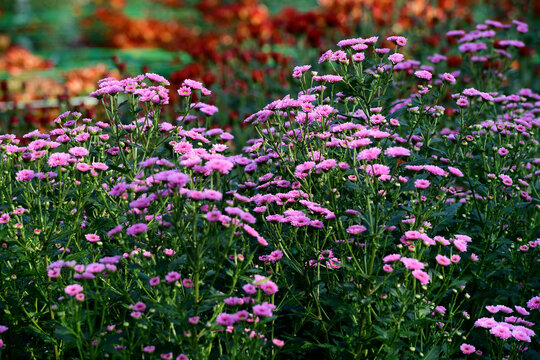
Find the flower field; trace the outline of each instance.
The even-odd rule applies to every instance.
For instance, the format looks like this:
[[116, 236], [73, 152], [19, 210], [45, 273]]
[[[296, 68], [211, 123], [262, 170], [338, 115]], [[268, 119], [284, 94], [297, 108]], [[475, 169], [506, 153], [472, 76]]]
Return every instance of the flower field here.
[[[287, 95], [266, 99], [262, 93], [256, 93], [265, 104], [242, 119], [230, 118], [237, 131], [215, 118], [235, 108], [221, 108], [214, 88], [201, 80], [150, 73], [99, 79], [90, 97], [100, 104], [91, 116], [70, 109], [57, 117], [51, 129], [0, 135], [0, 336], [0, 359], [469, 359], [540, 359], [540, 343], [537, 334], [540, 317], [540, 179], [539, 122], [540, 94], [522, 84], [523, 75], [535, 78], [524, 38], [530, 29], [524, 21], [489, 21], [438, 34], [445, 49], [423, 57], [406, 36], [374, 34], [360, 38], [352, 34], [320, 50], [321, 56], [296, 66], [278, 57], [268, 64], [289, 83]], [[129, 39], [109, 38], [122, 44], [142, 41], [135, 32]]]

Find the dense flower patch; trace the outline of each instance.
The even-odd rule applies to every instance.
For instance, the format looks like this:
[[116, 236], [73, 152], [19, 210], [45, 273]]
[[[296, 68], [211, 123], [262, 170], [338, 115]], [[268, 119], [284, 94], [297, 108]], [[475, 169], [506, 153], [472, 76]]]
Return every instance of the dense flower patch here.
[[1, 134], [1, 176], [0, 230], [2, 245], [0, 252], [0, 354], [41, 358], [156, 358], [169, 359], [244, 358], [425, 359], [478, 357], [491, 358], [537, 356], [538, 341], [535, 330], [540, 304], [537, 248], [540, 244], [538, 220], [539, 196], [538, 117], [540, 96], [527, 88], [508, 93], [509, 68], [523, 44], [516, 36], [529, 30], [526, 23], [487, 21], [471, 31], [460, 30], [449, 32], [465, 59], [460, 70], [449, 70], [441, 54], [432, 56], [429, 65], [406, 56], [407, 38], [400, 36], [343, 39], [320, 57], [318, 64], [298, 66], [291, 72], [300, 90], [272, 102], [244, 120], [258, 135], [240, 147], [228, 131], [210, 126], [218, 108], [204, 100], [213, 93], [202, 82], [186, 79], [174, 92], [183, 100], [174, 123], [162, 118], [170, 103], [170, 80], [151, 72], [126, 79], [102, 78], [92, 95], [102, 103], [106, 119], [89, 119], [69, 110], [55, 120], [56, 127], [47, 133], [32, 131], [21, 138]]

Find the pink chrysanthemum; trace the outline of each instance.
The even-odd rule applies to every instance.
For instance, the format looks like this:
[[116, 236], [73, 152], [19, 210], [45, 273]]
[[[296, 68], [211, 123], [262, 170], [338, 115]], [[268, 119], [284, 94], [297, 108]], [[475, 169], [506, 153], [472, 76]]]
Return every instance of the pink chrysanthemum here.
[[414, 270], [413, 272], [412, 270], [412, 275], [418, 280], [419, 280], [422, 285], [425, 285], [429, 283], [430, 281], [430, 275], [425, 272], [421, 270]]
[[428, 180], [422, 179], [417, 179], [414, 184], [416, 188], [423, 189], [425, 189], [429, 187], [430, 186], [430, 182]]
[[476, 349], [473, 345], [469, 345], [469, 344], [464, 343], [460, 346], [460, 350], [464, 353], [462, 354], [470, 354], [475, 352], [476, 350]]
[[428, 80], [428, 81], [432, 79], [432, 75], [429, 71], [423, 70], [419, 70], [414, 73], [416, 77], [420, 78], [421, 79]]

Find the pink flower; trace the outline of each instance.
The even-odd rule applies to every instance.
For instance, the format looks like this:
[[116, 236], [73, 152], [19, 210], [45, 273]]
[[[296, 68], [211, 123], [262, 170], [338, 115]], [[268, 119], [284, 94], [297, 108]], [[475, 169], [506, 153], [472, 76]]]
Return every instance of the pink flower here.
[[74, 147], [70, 149], [69, 148], [69, 153], [74, 156], [79, 157], [83, 157], [87, 155], [89, 153], [87, 149], [82, 147]]
[[275, 338], [271, 340], [273, 341], [272, 342], [275, 346], [279, 347], [283, 347], [284, 345], [284, 341], [280, 340], [276, 338]]
[[235, 317], [233, 315], [225, 313], [222, 313], [217, 316], [216, 321], [218, 324], [226, 326], [233, 325], [235, 321]]
[[16, 179], [19, 181], [28, 182], [35, 177], [35, 172], [32, 170], [25, 169], [17, 172]]
[[135, 311], [131, 313], [130, 314], [130, 315], [132, 318], [137, 319], [141, 318], [142, 314], [141, 312]]
[[412, 231], [407, 231], [405, 234], [405, 238], [409, 240], [413, 240], [421, 238], [421, 234], [422, 235], [419, 231], [411, 230]]
[[429, 283], [430, 281], [430, 277], [427, 273], [422, 270], [413, 270], [412, 274], [415, 278], [419, 280], [422, 285], [425, 285]]
[[460, 252], [464, 252], [467, 251], [467, 242], [466, 242], [463, 240], [462, 240], [456, 239], [458, 240], [454, 240], [453, 244]]
[[180, 274], [176, 272], [172, 271], [174, 272], [170, 272], [165, 276], [165, 280], [169, 283], [172, 283], [178, 281], [180, 278]]
[[253, 306], [253, 311], [255, 315], [260, 316], [268, 317], [272, 316], [272, 312], [275, 308], [275, 306], [266, 302], [262, 303], [264, 304], [261, 304]]
[[78, 171], [85, 172], [92, 170], [92, 167], [90, 165], [83, 162], [79, 162], [81, 163], [77, 163], [76, 167]]
[[367, 160], [367, 161], [371, 160], [376, 159], [379, 154], [381, 153], [381, 149], [377, 148], [373, 147], [375, 148], [371, 148], [363, 150], [357, 155], [358, 160]]
[[188, 318], [189, 323], [190, 323], [194, 325], [195, 325], [199, 322], [200, 318], [199, 316], [194, 316], [196, 317], [192, 317]]
[[74, 284], [66, 286], [65, 290], [64, 290], [66, 294], [71, 295], [69, 296], [74, 296], [78, 294], [83, 291], [83, 287], [81, 285], [77, 284]]
[[531, 310], [535, 309], [539, 309], [540, 307], [540, 296], [538, 296], [531, 298], [527, 303], [527, 307]]
[[10, 218], [9, 214], [2, 214], [0, 217], [0, 224], [5, 224], [9, 222]]
[[359, 52], [352, 55], [352, 60], [356, 62], [360, 62], [364, 60], [365, 58], [365, 54], [363, 52]]
[[461, 259], [462, 258], [458, 255], [452, 255], [451, 258], [451, 262], [456, 263], [458, 263]]
[[421, 79], [428, 80], [428, 81], [432, 79], [432, 74], [429, 72], [425, 70], [419, 70], [414, 73], [416, 77], [420, 78]]
[[391, 41], [396, 43], [399, 46], [405, 46], [407, 43], [407, 38], [400, 36], [395, 35], [387, 38], [387, 41]]
[[516, 304], [515, 308], [518, 313], [525, 316], [530, 315], [530, 312], [529, 312], [524, 308], [520, 306], [517, 306]]
[[409, 156], [411, 151], [403, 147], [395, 146], [397, 147], [390, 147], [385, 150], [384, 154], [388, 156], [394, 157], [401, 156]]
[[457, 177], [463, 177], [464, 175], [459, 169], [449, 166], [448, 169], [448, 171], [452, 174]]
[[464, 107], [469, 105], [469, 101], [465, 98], [461, 97], [463, 98], [459, 98], [456, 102], [457, 105], [461, 107]]
[[451, 260], [447, 257], [443, 255], [437, 255], [436, 258], [437, 263], [443, 266], [447, 266], [451, 264]]
[[402, 62], [404, 60], [404, 56], [402, 54], [398, 53], [395, 53], [391, 55], [387, 58], [394, 64], [396, 64]]
[[509, 152], [506, 148], [502, 147], [497, 150], [499, 151], [497, 151], [500, 156], [504, 156], [508, 154]]
[[472, 345], [468, 345], [470, 344], [463, 343], [460, 347], [460, 348], [464, 355], [465, 354], [470, 354], [475, 352], [476, 350], [476, 348]]
[[444, 80], [452, 84], [454, 84], [456, 83], [456, 79], [455, 78], [452, 74], [448, 73], [444, 73], [442, 76], [443, 80]]
[[69, 154], [65, 153], [55, 153], [49, 156], [48, 162], [49, 166], [54, 167], [61, 166], [65, 166], [69, 165], [69, 160], [71, 157]]
[[514, 329], [512, 332], [512, 336], [516, 339], [520, 341], [527, 342], [531, 342], [531, 337], [528, 335], [523, 331]]
[[153, 346], [147, 346], [143, 348], [143, 352], [149, 353], [153, 353], [155, 350], [155, 346], [151, 345]]
[[411, 270], [415, 270], [424, 269], [425, 265], [416, 259], [412, 258], [410, 258], [402, 257], [400, 260], [404, 265], [407, 269]]
[[224, 159], [211, 159], [206, 163], [206, 167], [211, 170], [215, 170], [220, 172], [222, 174], [228, 174], [230, 170], [234, 167], [234, 165], [231, 161]]
[[185, 288], [190, 288], [194, 286], [192, 285], [194, 285], [192, 280], [185, 278], [187, 279], [183, 279], [182, 283]]
[[246, 284], [241, 288], [248, 294], [252, 294], [256, 293], [257, 290], [255, 286], [251, 284]]
[[393, 271], [393, 269], [391, 265], [387, 264], [383, 265], [383, 271], [387, 272], [388, 273], [394, 272]]
[[370, 123], [376, 125], [383, 123], [386, 120], [384, 116], [380, 114], [375, 114], [371, 116], [370, 117]]
[[423, 189], [425, 189], [429, 187], [430, 186], [430, 182], [428, 180], [422, 179], [417, 179], [414, 184], [416, 188]]
[[390, 262], [394, 262], [400, 259], [401, 257], [401, 255], [399, 254], [391, 254], [389, 255], [388, 255], [383, 258], [383, 262], [387, 263]]
[[100, 241], [100, 237], [98, 235], [94, 234], [86, 234], [85, 237], [87, 241], [92, 242], [96, 242]]
[[363, 233], [365, 230], [366, 232], [366, 227], [362, 225], [353, 225], [349, 227], [348, 227], [346, 231], [347, 233], [355, 235]]
[[502, 339], [507, 339], [511, 337], [512, 336], [512, 332], [507, 327], [500, 324], [499, 324], [494, 327], [491, 328], [490, 331], [491, 334]]
[[133, 306], [133, 310], [141, 312], [144, 312], [146, 308], [146, 305], [142, 302], [138, 302]]
[[474, 326], [476, 327], [480, 327], [488, 329], [488, 328], [492, 328], [498, 325], [498, 322], [496, 321], [492, 318], [483, 317], [475, 321]]
[[390, 168], [387, 166], [379, 164], [375, 164], [373, 165], [367, 165], [365, 169], [365, 170], [368, 175], [374, 176], [389, 175], [390, 173]]
[[127, 228], [126, 233], [129, 235], [135, 236], [146, 231], [147, 231], [148, 227], [146, 224], [142, 223], [138, 223]]
[[278, 290], [278, 286], [273, 282], [269, 280], [264, 283], [258, 286], [260, 288], [267, 294], [273, 294], [277, 292]]
[[180, 96], [184, 96], [186, 97], [190, 95], [191, 95], [191, 89], [188, 87], [184, 86], [180, 88], [177, 91]]

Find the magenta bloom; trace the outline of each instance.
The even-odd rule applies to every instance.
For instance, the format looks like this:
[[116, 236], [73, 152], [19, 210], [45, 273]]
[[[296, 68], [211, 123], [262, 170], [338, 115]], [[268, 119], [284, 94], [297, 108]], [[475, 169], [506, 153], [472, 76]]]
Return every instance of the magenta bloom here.
[[142, 302], [138, 302], [133, 306], [133, 310], [140, 312], [141, 312], [145, 311], [146, 307], [146, 305]]
[[381, 153], [381, 149], [377, 148], [370, 148], [368, 149], [362, 150], [358, 155], [358, 160], [367, 160], [367, 161], [376, 159], [379, 154]]
[[366, 232], [366, 227], [362, 225], [353, 225], [349, 227], [348, 227], [346, 231], [347, 233], [355, 235], [363, 233], [365, 230]]
[[472, 345], [468, 345], [470, 344], [463, 343], [460, 347], [460, 348], [464, 355], [465, 354], [470, 354], [475, 352], [476, 350], [476, 348]]
[[284, 345], [284, 341], [282, 340], [276, 339], [278, 338], [274, 338], [273, 340], [272, 338], [272, 342], [275, 346], [279, 347], [283, 347]]
[[231, 161], [224, 159], [211, 159], [206, 163], [206, 167], [211, 170], [215, 170], [220, 172], [222, 174], [228, 174], [230, 170], [234, 167], [234, 165]]
[[244, 284], [242, 288], [246, 293], [251, 295], [252, 294], [256, 293], [257, 290], [255, 286], [251, 284]]
[[430, 282], [430, 278], [429, 274], [428, 274], [422, 270], [413, 270], [412, 273], [413, 276], [420, 281], [421, 284], [424, 285], [428, 284]]
[[395, 35], [387, 38], [387, 41], [391, 41], [396, 43], [399, 46], [405, 46], [407, 43], [407, 38], [400, 36]]
[[85, 236], [86, 240], [88, 240], [90, 242], [97, 242], [101, 239], [100, 238], [98, 235], [94, 234], [86, 234]]
[[28, 182], [35, 177], [35, 172], [32, 170], [25, 169], [17, 172], [16, 179], [19, 181]]
[[269, 280], [264, 283], [258, 286], [260, 288], [267, 294], [273, 294], [277, 292], [278, 292], [278, 286], [273, 282]]
[[444, 73], [442, 76], [443, 80], [444, 80], [452, 84], [454, 84], [456, 83], [456, 79], [455, 78], [452, 74], [448, 73]]
[[49, 156], [48, 162], [49, 166], [54, 167], [61, 166], [65, 166], [69, 165], [69, 159], [72, 157], [68, 154], [59, 152], [61, 153], [55, 153]]
[[155, 350], [155, 346], [147, 346], [143, 348], [143, 352], [149, 353], [153, 353]]
[[260, 316], [268, 317], [272, 316], [272, 312], [275, 308], [275, 306], [266, 302], [262, 303], [264, 304], [261, 304], [253, 306], [253, 311], [255, 315]]
[[82, 292], [83, 291], [83, 287], [81, 285], [77, 284], [74, 284], [66, 286], [65, 290], [64, 290], [66, 294], [71, 295], [69, 296], [74, 296]]
[[235, 316], [230, 314], [224, 313], [222, 313], [217, 316], [216, 321], [218, 324], [226, 326], [233, 325], [235, 321]]
[[385, 150], [384, 154], [388, 156], [394, 157], [403, 156], [409, 156], [411, 151], [403, 147], [395, 146], [397, 147], [390, 147]]
[[391, 55], [387, 58], [394, 64], [396, 64], [402, 62], [404, 60], [404, 56], [402, 54], [398, 53], [395, 53]]
[[498, 325], [498, 322], [493, 319], [495, 318], [490, 318], [484, 317], [475, 321], [474, 326], [476, 327], [480, 327], [488, 329], [492, 328]]
[[138, 223], [127, 228], [126, 233], [129, 235], [135, 236], [147, 231], [148, 227], [146, 224], [142, 223]]
[[410, 258], [402, 257], [400, 260], [404, 265], [407, 269], [411, 270], [415, 270], [424, 269], [425, 265], [416, 259], [412, 258]]
[[539, 309], [540, 307], [540, 296], [538, 296], [531, 298], [527, 303], [527, 307], [531, 310], [535, 309]]
[[149, 282], [150, 286], [157, 286], [160, 282], [160, 278], [158, 277], [153, 277], [155, 278], [151, 278]]
[[185, 278], [187, 279], [183, 279], [182, 283], [185, 288], [189, 288], [193, 287], [194, 284], [192, 280]]
[[417, 179], [414, 184], [416, 188], [423, 189], [425, 189], [429, 187], [430, 186], [430, 182], [428, 180], [422, 179]]
[[165, 276], [165, 280], [169, 283], [172, 283], [178, 281], [180, 278], [180, 274], [174, 271], [169, 273]]
[[419, 70], [414, 73], [416, 77], [420, 78], [421, 79], [428, 80], [428, 81], [432, 79], [432, 74], [429, 72], [425, 70]]
[[457, 177], [463, 177], [464, 175], [460, 170], [454, 167], [449, 166], [448, 169], [448, 171], [452, 174]]
[[74, 156], [79, 157], [83, 157], [87, 155], [89, 153], [87, 149], [83, 147], [74, 147], [70, 149], [69, 148], [69, 153]]
[[399, 254], [391, 254], [389, 255], [388, 255], [383, 258], [383, 262], [387, 263], [390, 262], [394, 262], [400, 259], [401, 257], [401, 255]]
[[511, 330], [507, 328], [507, 327], [500, 324], [499, 324], [494, 327], [491, 328], [490, 331], [491, 334], [502, 339], [507, 339], [511, 337], [513, 335], [512, 334]]
[[436, 258], [437, 263], [443, 266], [447, 266], [451, 264], [451, 260], [447, 257], [443, 255], [437, 255]]
[[[514, 328], [512, 331], [512, 336], [519, 341], [528, 342], [530, 343], [531, 341], [531, 337], [525, 332], [521, 330], [517, 329]], [[524, 329], [526, 329], [525, 327]]]

